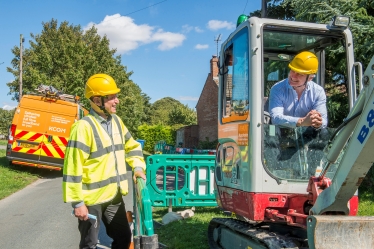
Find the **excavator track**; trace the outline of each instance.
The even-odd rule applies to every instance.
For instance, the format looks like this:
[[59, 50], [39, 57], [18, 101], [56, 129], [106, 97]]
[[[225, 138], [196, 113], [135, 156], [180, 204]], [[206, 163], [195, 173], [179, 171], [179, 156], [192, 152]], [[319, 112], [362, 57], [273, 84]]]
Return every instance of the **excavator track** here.
[[248, 222], [230, 218], [215, 218], [211, 220], [208, 229], [208, 242], [211, 249], [243, 248], [247, 249], [251, 248], [255, 249], [259, 248], [276, 249], [282, 248], [295, 249], [307, 249], [307, 240], [295, 237], [291, 237], [286, 235], [282, 235], [276, 232], [270, 231], [269, 226], [265, 225], [258, 226], [257, 224], [252, 224]]

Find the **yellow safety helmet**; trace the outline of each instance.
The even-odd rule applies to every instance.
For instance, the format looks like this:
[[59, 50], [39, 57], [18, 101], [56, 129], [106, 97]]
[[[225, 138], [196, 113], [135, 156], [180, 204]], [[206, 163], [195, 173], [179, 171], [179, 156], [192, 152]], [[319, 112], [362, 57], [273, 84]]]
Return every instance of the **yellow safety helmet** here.
[[314, 74], [318, 71], [318, 59], [315, 54], [312, 53], [307, 51], [305, 51], [296, 55], [293, 59], [288, 65], [290, 69], [298, 73], [307, 75]]
[[106, 74], [96, 74], [92, 76], [91, 76], [86, 83], [85, 92], [85, 97], [89, 99], [90, 97], [95, 96], [105, 96], [118, 93], [120, 90], [117, 86], [113, 78], [110, 76]]

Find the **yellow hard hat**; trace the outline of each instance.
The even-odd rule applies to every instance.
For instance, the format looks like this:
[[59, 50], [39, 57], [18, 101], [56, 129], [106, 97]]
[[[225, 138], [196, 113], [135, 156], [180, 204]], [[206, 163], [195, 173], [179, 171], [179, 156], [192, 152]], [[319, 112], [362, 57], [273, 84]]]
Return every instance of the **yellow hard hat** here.
[[312, 53], [307, 51], [305, 51], [296, 55], [293, 59], [288, 65], [290, 69], [298, 73], [310, 75], [308, 74], [315, 74], [318, 70], [318, 59], [315, 54]]
[[89, 98], [93, 96], [105, 96], [118, 93], [120, 90], [117, 86], [113, 78], [110, 76], [106, 74], [96, 74], [92, 76], [91, 76], [86, 83], [85, 92], [85, 98]]

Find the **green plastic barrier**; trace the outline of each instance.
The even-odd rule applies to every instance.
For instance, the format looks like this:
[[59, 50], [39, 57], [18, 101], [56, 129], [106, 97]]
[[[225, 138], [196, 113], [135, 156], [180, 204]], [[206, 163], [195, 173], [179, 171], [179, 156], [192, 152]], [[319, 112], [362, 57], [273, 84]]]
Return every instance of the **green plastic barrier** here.
[[142, 178], [137, 178], [137, 182], [134, 188], [134, 209], [135, 215], [134, 226], [133, 249], [159, 249], [158, 239], [158, 235], [154, 233], [152, 215], [152, 210], [150, 198], [145, 182]]
[[145, 235], [150, 236], [154, 234], [153, 226], [152, 211], [150, 196], [145, 182], [142, 178], [137, 178], [137, 182], [135, 186], [135, 193], [134, 197], [135, 211], [134, 209], [135, 214], [134, 231], [134, 235]]
[[147, 186], [152, 206], [157, 207], [165, 207], [169, 206], [178, 207], [207, 206], [217, 206], [214, 191], [214, 175], [215, 155], [182, 154], [157, 154], [147, 157]]

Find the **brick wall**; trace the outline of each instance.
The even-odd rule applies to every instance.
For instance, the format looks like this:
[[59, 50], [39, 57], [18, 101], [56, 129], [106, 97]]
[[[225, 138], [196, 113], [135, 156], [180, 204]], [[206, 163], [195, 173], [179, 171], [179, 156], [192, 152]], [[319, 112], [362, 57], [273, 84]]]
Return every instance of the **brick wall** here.
[[196, 107], [197, 115], [199, 130], [198, 135], [199, 133], [198, 140], [201, 141], [205, 141], [208, 137], [209, 141], [215, 141], [218, 137], [218, 64], [217, 66], [218, 58], [214, 55], [210, 61], [210, 72], [207, 77], [206, 81]]
[[177, 130], [177, 137], [176, 146], [180, 145], [178, 144], [181, 143], [182, 143], [182, 147], [189, 148], [196, 148], [198, 145], [199, 140], [198, 139], [199, 129], [198, 125], [189, 125], [191, 126], [186, 126], [181, 128]]

